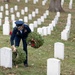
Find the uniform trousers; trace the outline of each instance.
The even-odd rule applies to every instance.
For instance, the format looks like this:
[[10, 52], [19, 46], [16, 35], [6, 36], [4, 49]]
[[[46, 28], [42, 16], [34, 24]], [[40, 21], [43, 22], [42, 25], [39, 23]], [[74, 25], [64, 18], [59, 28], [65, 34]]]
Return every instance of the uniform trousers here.
[[16, 35], [15, 40], [15, 46], [18, 47], [19, 47], [19, 45], [22, 38], [23, 48], [24, 52], [25, 50], [26, 55], [25, 62], [24, 60], [24, 65], [27, 64], [28, 64], [28, 55], [27, 46], [26, 39], [25, 38], [17, 37]]

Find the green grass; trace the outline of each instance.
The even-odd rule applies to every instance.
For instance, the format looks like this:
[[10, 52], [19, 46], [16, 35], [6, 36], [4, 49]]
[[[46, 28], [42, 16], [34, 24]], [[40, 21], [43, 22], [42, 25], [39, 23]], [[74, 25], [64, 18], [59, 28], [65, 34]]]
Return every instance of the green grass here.
[[[58, 23], [52, 32], [51, 35], [46, 36], [42, 37], [44, 38], [44, 42], [43, 46], [39, 47], [41, 48], [36, 49], [32, 48], [33, 47], [28, 46], [28, 56], [29, 67], [27, 68], [24, 67], [22, 63], [21, 65], [20, 63], [19, 68], [15, 68], [15, 67], [14, 65], [12, 69], [5, 69], [1, 67], [0, 68], [0, 75], [8, 75], [10, 73], [14, 73], [14, 75], [47, 75], [47, 59], [49, 58], [53, 58], [54, 56], [54, 43], [56, 42], [60, 42], [64, 43], [65, 47], [65, 59], [63, 60], [61, 60], [61, 75], [75, 75], [75, 0], [73, 3], [73, 9], [70, 10], [68, 7], [69, 0], [66, 0], [64, 3], [63, 8], [66, 12], [65, 13], [61, 13]], [[32, 0], [29, 0], [29, 3], [25, 4], [24, 1], [25, 0], [21, 0], [20, 4], [19, 2], [18, 4], [15, 0], [11, 0], [11, 1], [12, 2], [8, 3], [10, 7], [15, 7], [13, 6], [17, 4], [19, 6], [19, 10], [18, 10], [19, 12], [21, 8], [22, 9], [27, 6], [29, 7], [29, 13], [30, 13], [37, 8], [39, 9], [39, 15], [36, 15], [35, 19], [34, 17], [33, 20], [28, 22], [28, 24], [33, 23], [34, 20], [38, 20], [36, 19], [39, 18], [44, 13], [47, 8], [48, 10], [49, 3], [50, 3], [48, 0], [45, 6], [42, 6], [41, 4], [41, 0], [38, 1], [40, 2], [35, 5], [32, 2]], [[60, 35], [61, 35], [61, 31], [65, 28], [67, 20], [68, 13], [71, 13], [72, 15], [72, 23], [71, 28], [70, 39], [69, 37], [68, 41], [65, 41], [61, 40]], [[10, 44], [10, 36], [6, 36], [2, 35], [2, 26], [0, 26], [0, 48], [5, 47], [11, 47]], [[55, 13], [50, 12], [49, 16], [46, 18], [44, 24], [43, 22], [41, 26], [40, 24], [40, 27], [44, 26], [48, 26], [54, 18], [54, 16], [57, 14]], [[5, 6], [3, 5], [7, 3], [5, 2], [6, 3], [1, 3], [0, 1], [0, 5], [1, 5]], [[28, 13], [24, 14], [27, 15], [28, 15]], [[4, 20], [4, 16], [5, 16], [4, 14], [3, 18]], [[20, 17], [23, 18], [23, 16]], [[10, 19], [10, 14], [9, 17]], [[11, 26], [11, 21], [10, 24]], [[16, 13], [15, 11], [14, 13]]]

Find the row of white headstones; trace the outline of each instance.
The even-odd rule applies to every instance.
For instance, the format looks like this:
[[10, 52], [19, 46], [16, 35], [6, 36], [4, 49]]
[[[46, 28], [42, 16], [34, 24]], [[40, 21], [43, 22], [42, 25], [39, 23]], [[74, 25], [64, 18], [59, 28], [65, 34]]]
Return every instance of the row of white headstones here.
[[68, 39], [70, 36], [71, 22], [71, 14], [68, 14], [67, 21], [65, 28], [65, 30], [64, 28], [62, 32], [61, 33], [61, 39], [65, 40], [69, 40]]
[[[49, 58], [49, 59], [47, 59], [47, 75], [60, 75], [60, 72], [61, 72], [61, 62], [60, 59], [64, 60], [64, 44], [60, 42], [58, 42], [54, 44], [54, 58]], [[61, 32], [61, 39], [63, 39], [63, 40], [68, 40], [70, 34], [70, 28], [71, 28], [71, 14], [68, 14], [68, 17], [67, 17], [67, 23], [66, 23], [65, 29]], [[73, 3], [73, 0], [70, 0], [70, 3], [69, 3], [69, 9], [72, 9], [72, 3]], [[62, 2], [61, 4], [63, 6], [64, 0], [61, 1]], [[56, 59], [56, 58], [59, 58], [59, 59]], [[54, 22], [54, 21], [53, 21]], [[54, 23], [55, 24], [55, 23]]]
[[[50, 57], [47, 61], [47, 75], [60, 75], [60, 60], [59, 60], [60, 59], [65, 60], [64, 59], [64, 44], [59, 42], [58, 42], [54, 44], [54, 56], [56, 58], [51, 58]], [[7, 68], [7, 67], [12, 68], [12, 50], [10, 48], [4, 47], [5, 48], [1, 48], [0, 51], [0, 66], [3, 66]], [[53, 27], [55, 27], [57, 23], [60, 16], [60, 12], [57, 12], [57, 13], [54, 19], [50, 25], [52, 27], [49, 29], [53, 30]], [[69, 31], [70, 33], [71, 19], [71, 14], [68, 14], [67, 23], [67, 24], [64, 30], [67, 32]], [[37, 25], [41, 25], [40, 18], [39, 20], [34, 22], [34, 24], [30, 24], [30, 27], [33, 32], [34, 30], [35, 29], [31, 27], [37, 27], [32, 25], [35, 25], [36, 22]], [[47, 31], [48, 29], [44, 27], [43, 28], [44, 35], [43, 33], [42, 36], [45, 35], [47, 35], [48, 30], [46, 33], [46, 29]], [[44, 21], [45, 17], [46, 19], [48, 14], [49, 15], [47, 10], [46, 16], [45, 14], [44, 18], [41, 18], [41, 21]], [[66, 35], [65, 33], [66, 37], [68, 36], [66, 32]], [[38, 32], [41, 30], [37, 29]], [[6, 29], [11, 29], [9, 27]], [[63, 36], [61, 37], [65, 36], [64, 35], [60, 34]], [[8, 25], [9, 23], [8, 21], [8, 23], [6, 22]], [[64, 34], [65, 32], [62, 31], [63, 33]], [[6, 25], [5, 29], [7, 27]], [[51, 34], [51, 32], [48, 33]], [[60, 58], [58, 59], [55, 59], [58, 58]], [[42, 17], [44, 16], [40, 16]], [[65, 38], [63, 38], [61, 38], [63, 39]]]
[[[44, 23], [44, 19], [47, 18], [48, 14], [49, 16], [49, 11], [47, 9], [44, 14], [42, 15], [44, 16], [42, 16], [35, 21], [34, 20], [34, 24], [35, 26], [33, 27], [38, 27], [39, 24], [40, 26], [43, 21]], [[10, 28], [9, 21], [9, 17], [5, 17], [5, 23], [3, 25], [3, 35], [9, 35]], [[39, 10], [38, 9], [34, 9], [36, 10], [31, 12], [33, 13], [28, 15], [29, 16], [24, 16], [24, 20], [25, 24], [26, 22], [27, 24], [28, 20], [32, 20], [33, 17], [37, 17], [36, 16], [39, 12]], [[11, 15], [12, 21], [11, 19], [12, 23], [12, 27], [15, 27], [15, 22], [14, 24], [15, 20], [15, 15], [13, 15], [15, 14]], [[30, 26], [32, 31], [33, 31], [33, 29], [35, 28], [31, 27], [31, 24], [28, 25]], [[19, 19], [19, 20], [23, 20], [23, 19]], [[6, 29], [7, 26], [7, 31]], [[40, 22], [40, 20], [41, 20], [41, 21]]]
[[[36, 20], [38, 21], [34, 21], [34, 22], [29, 24], [29, 28], [30, 26], [32, 33], [34, 30], [34, 28], [37, 28], [37, 33], [38, 32], [41, 36], [44, 36], [51, 35], [51, 31], [53, 31], [53, 27], [55, 27], [57, 23], [60, 16], [60, 12], [57, 12], [56, 16], [55, 17], [53, 21], [52, 19], [52, 24], [51, 22], [48, 26], [44, 26], [39, 28], [36, 27], [38, 27], [39, 24], [40, 26], [43, 21], [44, 23], [44, 19], [47, 18], [48, 14], [49, 16], [49, 11], [48, 10], [44, 13], [45, 14]], [[67, 24], [65, 28], [61, 33], [61, 39], [66, 40], [68, 40], [70, 34], [71, 20], [71, 14], [68, 14], [67, 23]], [[10, 26], [9, 21], [7, 16], [6, 19], [5, 24], [3, 24], [3, 35], [9, 35], [10, 31]], [[14, 24], [12, 24], [13, 26], [11, 27], [15, 27], [15, 23], [14, 22], [16, 21], [11, 22]], [[25, 17], [24, 16], [25, 20], [29, 20], [27, 19], [29, 18]], [[23, 19], [18, 19], [21, 20]]]
[[[60, 75], [61, 71], [61, 63], [60, 59], [64, 60], [64, 48], [65, 50], [64, 44], [60, 42], [56, 42], [54, 45], [54, 58], [51, 58], [47, 59], [47, 75]], [[67, 23], [64, 30], [61, 32], [61, 39], [66, 40], [69, 38], [70, 31], [71, 23], [71, 14], [68, 14]]]
[[[70, 0], [69, 5], [69, 9], [72, 9], [73, 0]], [[47, 1], [48, 0], [43, 0], [42, 3], [42, 5], [45, 5]], [[35, 4], [40, 1], [38, 0], [33, 0], [33, 4]], [[64, 0], [61, 0], [61, 4], [63, 7], [64, 1]], [[25, 3], [28, 3], [29, 1], [30, 0], [25, 0]], [[17, 0], [19, 2], [22, 0]]]
[[[10, 67], [8, 68], [12, 68], [12, 49], [7, 47], [2, 47], [4, 48], [0, 48], [0, 66], [3, 66], [7, 68]], [[56, 42], [54, 45], [54, 57], [57, 58], [64, 60], [64, 44], [60, 42]]]
[[[8, 10], [9, 7], [8, 4], [5, 4], [5, 9], [7, 9], [5, 10], [5, 14], [7, 16], [9, 15], [9, 12], [11, 13], [11, 20], [15, 20], [15, 15], [13, 14], [14, 13], [14, 11], [17, 11], [16, 13], [16, 17], [20, 18], [20, 13], [21, 13], [21, 15], [25, 15], [26, 12], [28, 12], [28, 7], [25, 7], [24, 9], [21, 10], [21, 12], [18, 12], [18, 6], [16, 5], [13, 8], [10, 8], [10, 11]], [[4, 11], [4, 7], [3, 6], [0, 6], [0, 26], [2, 23], [3, 14], [2, 14], [3, 12], [2, 11]], [[38, 9], [35, 10], [35, 11], [32, 12], [32, 16], [35, 17], [35, 14], [38, 12]], [[68, 7], [72, 7], [73, 0], [70, 0], [69, 5], [72, 5]], [[25, 22], [28, 22], [28, 20], [26, 18], [29, 18], [27, 16], [25, 16], [25, 19], [24, 18]], [[64, 3], [64, 0], [61, 1], [61, 3]], [[28, 15], [29, 17], [31, 17], [31, 14]], [[47, 2], [47, 0], [44, 0], [45, 2]], [[31, 18], [30, 19], [31, 19]], [[26, 19], [26, 20], [25, 19]]]
[[[50, 23], [48, 27], [37, 28], [37, 32], [42, 35], [42, 36], [45, 35], [46, 36], [47, 34], [51, 34], [51, 30], [53, 30], [53, 27], [57, 24], [58, 18], [60, 16], [60, 13], [58, 11], [57, 14], [51, 24]], [[44, 22], [44, 19], [47, 18], [48, 15], [49, 15], [49, 11], [47, 9], [46, 12], [44, 13], [43, 16], [40, 17], [40, 18], [37, 19], [37, 21], [35, 21], [32, 24], [29, 24], [29, 25], [32, 31], [34, 31], [34, 28], [37, 27], [38, 25], [41, 25], [42, 22]], [[3, 24], [3, 35], [9, 35], [9, 32], [10, 32], [10, 26], [9, 26], [9, 17], [5, 17], [5, 23]], [[32, 17], [36, 17], [36, 14], [38, 14], [39, 11], [38, 9], [35, 9], [35, 11], [32, 12], [33, 13], [28, 15], [28, 16], [24, 16], [24, 22], [28, 22], [28, 20], [32, 20]], [[13, 22], [12, 22], [13, 28], [15, 26], [14, 21], [15, 21], [15, 15], [14, 14], [11, 15], [11, 19]], [[22, 10], [22, 13], [24, 13], [24, 12], [28, 12], [28, 8], [27, 7], [25, 7], [25, 11], [23, 12]], [[20, 17], [20, 13], [18, 11], [16, 15], [17, 17]], [[16, 4], [15, 9], [17, 11], [18, 10], [18, 6]], [[5, 4], [6, 9], [8, 9], [8, 4]], [[2, 23], [1, 19], [0, 19], [0, 25]], [[1, 15], [0, 18], [2, 18], [2, 13], [0, 13]], [[8, 30], [6, 30], [6, 26]], [[7, 11], [7, 14], [9, 15]], [[20, 19], [20, 20], [23, 20], [23, 19]], [[61, 37], [61, 40], [63, 36]], [[6, 24], [8, 24], [6, 25]], [[52, 29], [50, 30], [50, 29]], [[68, 23], [67, 23], [68, 24]]]
[[[73, 1], [74, 0], [70, 0], [69, 3], [69, 9], [72, 9]], [[65, 0], [61, 0], [61, 5], [63, 8], [64, 1]]]
[[[54, 58], [51, 58], [47, 59], [47, 75], [60, 75], [60, 70], [61, 72], [60, 66], [61, 62], [60, 62], [59, 58], [60, 59], [64, 60], [64, 44], [60, 42], [56, 42], [55, 44], [54, 42]], [[11, 49], [7, 47], [4, 47], [0, 49], [0, 66], [7, 68], [12, 68], [12, 50]], [[58, 57], [59, 59], [57, 59]]]
[[[38, 0], [32, 0], [33, 4], [35, 4], [40, 1]], [[42, 3], [42, 5], [45, 5], [47, 1], [48, 0], [43, 0]], [[30, 0], [25, 0], [25, 3], [28, 3], [29, 1]], [[22, 0], [17, 0], [19, 2]]]
[[[69, 5], [69, 9], [72, 9], [72, 6], [73, 0], [70, 0]], [[48, 0], [43, 0], [42, 3], [42, 5], [45, 5], [47, 1]], [[35, 4], [40, 0], [33, 0], [33, 4]], [[64, 1], [64, 0], [61, 0], [61, 4], [63, 7]], [[28, 3], [29, 1], [30, 0], [25, 0], [25, 3]], [[19, 2], [22, 0], [17, 0]]]
[[[72, 9], [73, 0], [70, 0], [69, 5], [69, 9]], [[43, 0], [42, 3], [42, 5], [45, 5], [47, 1], [48, 0]], [[40, 0], [33, 0], [33, 4], [35, 4]], [[64, 1], [65, 0], [61, 0], [61, 5], [63, 8]], [[29, 1], [30, 0], [25, 0], [25, 3], [28, 3]], [[20, 2], [20, 0], [18, 0], [16, 1]]]
[[[33, 10], [31, 14], [28, 14], [28, 16], [25, 16], [25, 13], [28, 13], [28, 7], [26, 7], [23, 9], [21, 9], [21, 12], [18, 12], [18, 6], [16, 4], [12, 9], [11, 7], [9, 11], [8, 8], [9, 7], [8, 4], [5, 4], [5, 10], [6, 8], [5, 13], [6, 16], [4, 20], [2, 20], [3, 16], [4, 7], [2, 5], [0, 8], [1, 8], [0, 17], [0, 27], [2, 25], [2, 21], [6, 21], [4, 22], [8, 21], [9, 23], [9, 19], [8, 15], [11, 14], [10, 16], [11, 16], [10, 22], [11, 21], [15, 21], [16, 17], [20, 18], [21, 15], [24, 15], [24, 19], [23, 19], [25, 23], [28, 23], [28, 20], [32, 20], [32, 18], [36, 16], [39, 12], [40, 11], [36, 8], [34, 11]], [[13, 13], [16, 11], [16, 14]], [[9, 12], [10, 12], [10, 13], [9, 14]]]
[[[6, 21], [6, 17], [10, 18], [8, 16], [10, 14], [11, 17], [11, 20], [10, 21], [14, 21], [17, 16], [17, 18], [20, 18], [21, 15], [24, 15], [24, 22], [28, 23], [28, 18], [29, 20], [32, 20], [32, 17], [35, 17], [37, 13], [38, 14], [39, 10], [37, 8], [34, 11], [33, 10], [31, 14], [28, 14], [28, 16], [25, 16], [25, 13], [28, 13], [28, 7], [25, 7], [24, 9], [21, 9], [21, 12], [18, 12], [18, 6], [16, 4], [14, 8], [10, 8], [10, 11], [8, 10], [7, 9], [5, 10], [5, 16], [6, 16], [5, 18], [4, 21]], [[3, 13], [2, 11], [4, 10], [4, 7], [1, 6], [1, 12], [0, 12], [0, 25], [2, 25]], [[8, 6], [8, 4], [5, 5], [5, 7], [9, 8], [7, 6]], [[13, 13], [16, 11], [16, 14]], [[7, 19], [9, 21], [9, 19]], [[9, 13], [9, 12], [11, 12]]]

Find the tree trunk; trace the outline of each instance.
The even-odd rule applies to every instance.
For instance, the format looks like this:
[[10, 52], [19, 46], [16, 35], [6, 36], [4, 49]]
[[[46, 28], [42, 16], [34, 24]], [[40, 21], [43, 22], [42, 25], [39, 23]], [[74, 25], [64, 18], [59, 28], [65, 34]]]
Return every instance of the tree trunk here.
[[61, 6], [61, 0], [50, 0], [49, 11], [60, 12], [64, 12], [63, 8]]
[[2, 0], [2, 2], [9, 2], [9, 0]]

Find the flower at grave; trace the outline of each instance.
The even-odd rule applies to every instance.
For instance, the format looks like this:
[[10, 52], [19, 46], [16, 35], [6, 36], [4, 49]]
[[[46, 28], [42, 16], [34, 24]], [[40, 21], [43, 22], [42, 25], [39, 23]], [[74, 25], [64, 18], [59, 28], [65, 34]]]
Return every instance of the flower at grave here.
[[27, 40], [27, 44], [31, 45], [31, 47], [36, 48], [38, 48], [43, 45], [44, 41], [44, 40], [40, 34], [35, 32], [31, 32], [28, 36]]
[[25, 59], [26, 55], [25, 56], [25, 51], [20, 49], [21, 48], [17, 48], [17, 51], [12, 53], [12, 60], [14, 65], [17, 65], [23, 63]]
[[12, 31], [10, 31], [9, 35], [12, 35]]
[[35, 47], [35, 45], [36, 41], [33, 39], [31, 39], [30, 43], [31, 41], [31, 47]]

